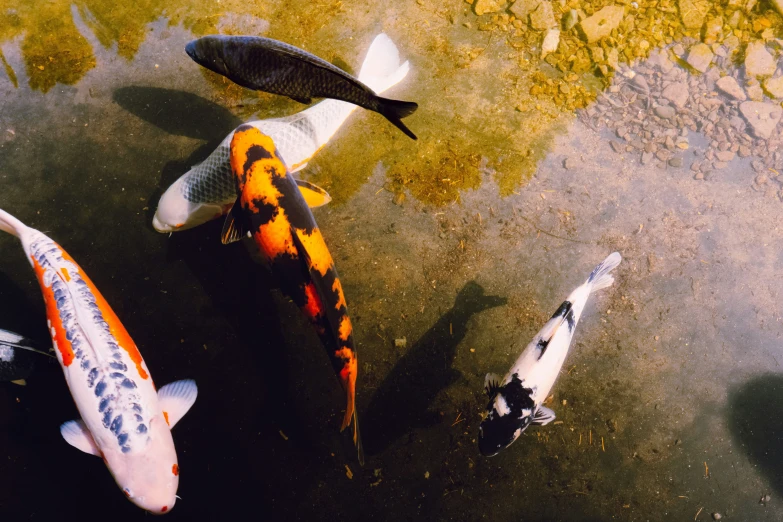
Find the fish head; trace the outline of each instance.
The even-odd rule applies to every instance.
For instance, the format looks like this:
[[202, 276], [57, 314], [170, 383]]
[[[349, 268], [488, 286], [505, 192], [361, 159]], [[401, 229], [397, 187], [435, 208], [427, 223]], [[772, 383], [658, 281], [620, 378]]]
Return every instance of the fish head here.
[[536, 404], [532, 398], [533, 390], [524, 387], [517, 374], [513, 374], [510, 382], [499, 387], [490, 399], [487, 408], [487, 414], [480, 424], [478, 445], [480, 453], [485, 456], [493, 456], [513, 443], [532, 423]]
[[167, 233], [184, 230], [195, 227], [224, 215], [231, 207], [230, 203], [226, 205], [220, 201], [198, 202], [191, 201], [186, 197], [181, 185], [185, 175], [167, 189], [161, 197], [156, 211], [152, 221], [153, 226], [156, 231], [163, 233]]
[[192, 41], [186, 44], [185, 51], [191, 59], [200, 65], [212, 71], [225, 76], [230, 77], [230, 72], [225, 60], [224, 43], [224, 39], [217, 35], [213, 36], [206, 36]]
[[153, 514], [164, 514], [170, 511], [176, 502], [179, 477], [179, 468], [171, 432], [161, 413], [150, 421], [147, 442], [143, 447], [133, 448], [125, 454], [120, 451], [104, 451], [104, 458], [118, 485], [129, 500], [139, 507]]

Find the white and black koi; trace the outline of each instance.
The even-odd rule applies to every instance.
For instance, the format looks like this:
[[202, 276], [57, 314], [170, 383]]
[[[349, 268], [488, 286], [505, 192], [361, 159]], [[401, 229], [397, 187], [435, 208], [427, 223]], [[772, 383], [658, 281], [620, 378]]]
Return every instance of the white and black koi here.
[[488, 373], [485, 379], [485, 390], [489, 397], [486, 414], [480, 425], [478, 446], [482, 456], [493, 456], [511, 444], [531, 425], [545, 425], [555, 419], [555, 413], [542, 405], [552, 389], [567, 355], [575, 328], [591, 292], [610, 286], [614, 280], [610, 272], [621, 263], [621, 255], [615, 251], [594, 269], [585, 283], [574, 290], [560, 306], [552, 317], [523, 351], [509, 372], [502, 378]]
[[37, 343], [21, 335], [6, 330], [0, 329], [0, 382], [11, 382], [15, 384], [24, 385], [26, 384], [25, 378], [31, 373], [36, 360], [42, 355], [49, 357], [54, 357], [39, 347]]
[[56, 355], [81, 418], [64, 423], [60, 428], [62, 436], [71, 445], [91, 455], [101, 456], [121, 489], [134, 504], [153, 513], [167, 513], [175, 503], [179, 477], [177, 458], [170, 430], [195, 402], [197, 391], [194, 381], [184, 380], [169, 384], [156, 391], [148, 370], [135, 344], [111, 308], [92, 282], [64, 249], [40, 231], [28, 227], [8, 213], [0, 210], [0, 229], [18, 237], [38, 279], [45, 303], [48, 325]]

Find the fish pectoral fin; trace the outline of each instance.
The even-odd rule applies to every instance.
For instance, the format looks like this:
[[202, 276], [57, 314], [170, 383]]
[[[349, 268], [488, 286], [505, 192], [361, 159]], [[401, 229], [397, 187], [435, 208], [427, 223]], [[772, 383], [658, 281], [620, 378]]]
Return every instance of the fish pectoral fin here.
[[534, 415], [531, 424], [534, 425], [544, 426], [552, 421], [557, 417], [554, 411], [548, 408], [543, 406], [539, 406]]
[[60, 427], [61, 434], [65, 441], [72, 446], [86, 453], [96, 456], [101, 456], [101, 452], [94, 440], [89, 430], [82, 420], [74, 420], [63, 423]]
[[331, 200], [331, 198], [327, 191], [320, 187], [314, 184], [304, 180], [296, 179], [296, 183], [309, 208], [316, 208], [328, 204]]
[[9, 382], [22, 386], [26, 386], [27, 383], [25, 379], [18, 379], [16, 380], [12, 380]]
[[490, 398], [494, 397], [497, 392], [501, 382], [501, 378], [497, 374], [491, 373], [487, 373], [485, 377], [484, 388], [485, 391]]
[[298, 165], [290, 169], [290, 173], [293, 174], [302, 170], [306, 167], [307, 167], [308, 163], [306, 160], [305, 162]]
[[161, 408], [164, 413], [170, 428], [173, 428], [177, 423], [189, 410], [195, 402], [198, 393], [195, 381], [191, 379], [186, 379], [167, 384], [158, 390], [158, 400]]
[[221, 240], [223, 244], [229, 244], [239, 240], [247, 233], [243, 225], [244, 221], [244, 217], [242, 214], [241, 204], [238, 197], [237, 200], [227, 215], [224, 224], [221, 235]]
[[289, 98], [293, 99], [293, 100], [303, 104], [307, 104], [309, 105], [312, 101], [313, 100], [309, 97], [301, 96], [289, 96]]

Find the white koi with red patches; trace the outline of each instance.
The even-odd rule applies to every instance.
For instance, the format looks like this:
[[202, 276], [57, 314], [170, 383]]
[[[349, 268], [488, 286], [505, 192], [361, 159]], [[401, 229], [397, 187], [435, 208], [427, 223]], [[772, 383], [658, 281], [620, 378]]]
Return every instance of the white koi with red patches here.
[[[180, 381], [156, 391], [148, 370], [135, 345], [105, 300], [81, 269], [60, 246], [44, 234], [25, 225], [0, 209], [0, 229], [18, 237], [37, 275], [46, 304], [47, 322], [52, 338], [56, 356], [62, 367], [66, 381], [82, 420], [64, 423], [60, 430], [66, 441], [85, 452], [101, 456], [120, 487], [134, 503], [147, 510], [157, 513], [167, 512], [174, 506], [179, 474], [170, 473], [177, 459], [169, 424], [174, 425], [195, 401], [196, 389], [194, 381]], [[169, 411], [169, 419], [164, 419], [163, 408]], [[172, 420], [172, 409], [177, 413]], [[169, 393], [176, 388], [176, 395]]]

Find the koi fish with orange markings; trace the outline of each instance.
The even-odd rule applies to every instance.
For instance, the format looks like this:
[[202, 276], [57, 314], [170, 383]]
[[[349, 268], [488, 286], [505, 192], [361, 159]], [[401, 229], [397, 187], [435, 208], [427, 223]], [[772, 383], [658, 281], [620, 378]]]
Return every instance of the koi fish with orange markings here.
[[223, 232], [223, 243], [235, 241], [248, 234], [254, 239], [263, 258], [279, 281], [281, 290], [295, 302], [312, 323], [325, 347], [346, 394], [346, 409], [341, 430], [353, 422], [353, 437], [361, 464], [364, 460], [357, 415], [355, 408], [355, 386], [357, 374], [357, 357], [353, 342], [351, 322], [347, 314], [346, 302], [332, 258], [315, 220], [296, 183], [279, 154], [272, 139], [251, 125], [243, 125], [234, 132], [230, 147], [230, 163], [235, 178], [238, 197], [226, 220]]
[[167, 513], [175, 503], [179, 477], [176, 453], [170, 429], [193, 406], [197, 393], [195, 382], [191, 380], [177, 381], [156, 391], [148, 370], [135, 344], [104, 298], [78, 265], [60, 246], [40, 231], [28, 227], [11, 215], [0, 209], [0, 229], [19, 238], [26, 254], [35, 271], [44, 297], [48, 323], [56, 356], [62, 367], [66, 381], [82, 419], [64, 423], [60, 428], [62, 436], [69, 444], [86, 453], [101, 456], [121, 489], [134, 504], [153, 513]]

